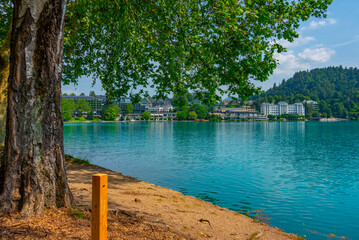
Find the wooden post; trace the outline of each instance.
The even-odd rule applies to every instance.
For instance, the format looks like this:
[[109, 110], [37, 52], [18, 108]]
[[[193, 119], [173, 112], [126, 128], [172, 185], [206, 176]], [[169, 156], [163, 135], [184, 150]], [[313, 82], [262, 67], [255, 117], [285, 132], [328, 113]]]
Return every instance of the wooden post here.
[[91, 240], [107, 240], [107, 198], [108, 178], [108, 174], [96, 174], [92, 176], [92, 213], [91, 234]]

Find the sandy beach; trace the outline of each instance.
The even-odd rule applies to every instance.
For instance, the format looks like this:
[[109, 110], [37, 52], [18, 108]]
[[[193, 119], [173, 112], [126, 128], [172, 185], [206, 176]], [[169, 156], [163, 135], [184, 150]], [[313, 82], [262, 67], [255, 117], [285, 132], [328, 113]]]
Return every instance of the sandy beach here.
[[69, 184], [77, 204], [77, 210], [61, 208], [62, 209], [51, 208], [41, 215], [32, 217], [28, 219], [22, 219], [16, 214], [0, 215], [0, 239], [48, 239], [90, 239], [91, 197], [91, 178], [93, 174], [100, 173], [108, 174], [109, 178], [108, 201], [108, 239], [241, 239], [245, 240], [256, 239], [280, 240], [285, 239], [303, 239], [295, 235], [286, 233], [281, 230], [256, 221], [248, 217], [190, 196], [184, 195], [178, 192], [129, 177], [124, 176], [119, 173], [93, 165], [87, 166], [83, 164], [67, 162], [67, 169]]

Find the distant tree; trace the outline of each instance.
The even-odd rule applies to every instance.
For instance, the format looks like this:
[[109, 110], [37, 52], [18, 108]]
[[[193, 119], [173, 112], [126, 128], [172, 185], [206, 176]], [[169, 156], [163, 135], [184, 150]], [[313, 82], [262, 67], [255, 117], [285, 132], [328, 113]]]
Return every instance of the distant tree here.
[[128, 103], [126, 104], [125, 113], [127, 114], [131, 114], [133, 111], [133, 107], [132, 103]]
[[76, 94], [75, 93], [71, 93], [70, 96], [76, 96]]
[[210, 121], [218, 122], [219, 120], [218, 116], [216, 115], [211, 115], [210, 117]]
[[208, 113], [206, 107], [205, 107], [198, 103], [194, 103], [194, 105], [193, 103], [190, 109], [195, 112], [198, 118], [200, 119], [204, 119], [206, 118]]
[[279, 118], [288, 119], [289, 118], [289, 114], [281, 114], [279, 117]]
[[188, 119], [191, 120], [196, 120], [197, 119], [197, 115], [196, 112], [192, 111], [188, 113]]
[[64, 96], [68, 96], [68, 94], [66, 93], [61, 94]]
[[106, 109], [103, 115], [104, 120], [111, 121], [115, 120], [118, 115], [119, 115], [120, 111], [120, 109], [117, 104], [114, 103], [112, 104], [106, 108]]
[[141, 115], [143, 119], [147, 121], [151, 119], [152, 116], [150, 112], [146, 111], [143, 113], [141, 114], [143, 115]]
[[94, 119], [94, 115], [93, 111], [89, 111], [87, 114], [87, 119], [89, 120], [93, 120]]
[[86, 112], [91, 111], [91, 107], [87, 100], [82, 98], [80, 98], [76, 103], [76, 109], [80, 114], [81, 115]]
[[90, 91], [89, 96], [95, 97], [96, 95], [94, 91]]
[[312, 115], [313, 118], [319, 118], [320, 116], [318, 112], [313, 112]]
[[61, 104], [62, 108], [62, 113], [63, 119], [64, 121], [68, 121], [72, 120], [72, 114], [74, 110], [75, 112], [76, 106], [76, 105], [73, 99], [70, 99], [62, 98]]
[[73, 120], [73, 118], [71, 112], [66, 111], [64, 112], [63, 110], [62, 114], [64, 123], [65, 122]]
[[188, 109], [184, 109], [186, 110], [178, 111], [177, 114], [177, 119], [180, 120], [186, 120], [188, 117], [189, 112]]
[[176, 95], [174, 96], [172, 101], [174, 105], [174, 106], [178, 106], [180, 109], [187, 106], [188, 105], [188, 101], [187, 94], [186, 94], [182, 96]]
[[80, 96], [86, 96], [85, 93], [81, 93]]
[[274, 97], [273, 96], [269, 96], [268, 98], [268, 102], [271, 103], [275, 102], [274, 101]]
[[290, 120], [296, 120], [300, 117], [298, 115], [292, 114], [288, 114], [288, 115], [287, 119]]
[[348, 117], [352, 120], [359, 120], [359, 112], [350, 112], [348, 115]]
[[314, 110], [313, 106], [314, 105], [305, 103], [304, 105], [307, 113], [311, 114]]
[[268, 119], [273, 120], [277, 117], [274, 115], [268, 115], [268, 117], [267, 115]]
[[346, 118], [347, 116], [347, 111], [342, 102], [338, 102], [334, 104], [333, 105], [331, 109], [334, 116], [340, 118]]

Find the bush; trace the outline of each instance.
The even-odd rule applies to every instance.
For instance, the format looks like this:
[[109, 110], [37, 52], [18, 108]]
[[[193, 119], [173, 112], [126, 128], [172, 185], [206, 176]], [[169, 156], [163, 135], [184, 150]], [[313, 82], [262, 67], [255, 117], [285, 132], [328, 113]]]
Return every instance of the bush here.
[[120, 113], [120, 108], [115, 104], [110, 105], [108, 108], [107, 107], [104, 113], [103, 118], [106, 120], [115, 120], [119, 113]]
[[146, 111], [142, 114], [142, 118], [147, 121], [151, 119], [152, 116], [151, 115], [148, 111]]
[[189, 112], [188, 117], [189, 120], [196, 120], [197, 119], [197, 115], [194, 111], [190, 111], [192, 112]]
[[69, 121], [73, 120], [72, 115], [70, 111], [63, 111], [63, 120], [65, 121]]
[[93, 111], [89, 111], [87, 115], [87, 119], [89, 120], [93, 120], [94, 119], [94, 115]]

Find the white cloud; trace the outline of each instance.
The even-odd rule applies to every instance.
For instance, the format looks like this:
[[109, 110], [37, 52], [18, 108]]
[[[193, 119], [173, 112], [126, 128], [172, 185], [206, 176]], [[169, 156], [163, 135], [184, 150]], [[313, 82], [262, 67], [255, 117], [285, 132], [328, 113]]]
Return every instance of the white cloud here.
[[337, 20], [332, 18], [328, 18], [328, 19], [317, 21], [311, 21], [309, 25], [310, 26], [303, 27], [302, 30], [309, 29], [315, 29], [319, 27], [321, 27], [327, 25], [332, 25], [337, 23]]
[[309, 63], [301, 62], [296, 55], [294, 55], [293, 51], [288, 51], [287, 53], [281, 54], [283, 53], [278, 54], [278, 53], [274, 56], [279, 62], [279, 66], [275, 69], [274, 74], [277, 75], [291, 75], [295, 72], [302, 70], [305, 70], [310, 68], [310, 64]]
[[300, 36], [300, 37], [296, 39], [292, 42], [290, 42], [286, 40], [282, 39], [277, 42], [282, 45], [282, 46], [286, 48], [300, 46], [307, 44], [309, 42], [317, 40], [313, 37], [304, 37]]
[[320, 48], [316, 48], [312, 49], [306, 48], [303, 52], [298, 54], [300, 58], [305, 59], [303, 60], [308, 60], [316, 62], [326, 62], [332, 58], [330, 57], [336, 53], [335, 50], [327, 48], [322, 47]]

